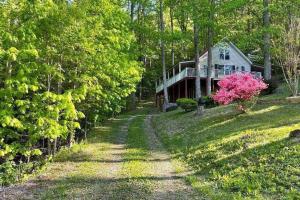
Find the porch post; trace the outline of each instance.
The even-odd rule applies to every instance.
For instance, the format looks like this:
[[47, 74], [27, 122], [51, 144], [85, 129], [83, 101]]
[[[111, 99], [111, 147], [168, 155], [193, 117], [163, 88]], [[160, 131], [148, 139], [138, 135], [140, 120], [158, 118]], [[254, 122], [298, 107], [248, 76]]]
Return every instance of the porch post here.
[[178, 98], [180, 98], [181, 94], [180, 95], [181, 91], [181, 86], [180, 88], [181, 84], [180, 83], [182, 82], [179, 82], [178, 85]]
[[188, 98], [188, 90], [187, 83], [187, 79], [185, 79], [185, 98]]
[[172, 101], [175, 102], [175, 85], [173, 85], [172, 90], [173, 90], [172, 93], [173, 91], [172, 97]]

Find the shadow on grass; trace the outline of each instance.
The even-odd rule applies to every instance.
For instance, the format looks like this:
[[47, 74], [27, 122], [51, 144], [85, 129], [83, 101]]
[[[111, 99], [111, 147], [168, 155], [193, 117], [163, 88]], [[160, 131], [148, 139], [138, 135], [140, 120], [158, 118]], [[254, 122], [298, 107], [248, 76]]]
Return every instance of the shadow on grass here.
[[[299, 172], [300, 147], [299, 142], [295, 142], [290, 139], [286, 138], [281, 140], [276, 141], [245, 150], [241, 151], [241, 152], [219, 160], [209, 161], [202, 160], [199, 162], [188, 162], [192, 165], [197, 166], [199, 175], [206, 175], [208, 180], [214, 180], [225, 192], [239, 192], [246, 195], [263, 194], [268, 194], [269, 193], [278, 197], [282, 195], [285, 196], [298, 190], [298, 195], [300, 195]], [[217, 173], [213, 175], [213, 171]], [[217, 175], [218, 179], [214, 179]]]
[[[83, 198], [102, 199], [149, 199], [154, 182], [155, 183], [163, 181], [170, 181], [175, 180], [184, 179], [184, 177], [178, 176], [164, 176], [160, 177], [152, 176], [145, 176], [130, 178], [97, 178], [82, 176], [72, 176], [72, 177], [54, 180], [39, 180], [37, 183], [38, 187], [34, 189], [34, 193], [37, 198], [42, 199], [51, 199], [55, 198], [64, 199]], [[164, 192], [168, 195], [177, 194], [185, 194], [182, 188], [178, 188], [176, 190], [168, 191]], [[166, 194], [162, 195], [166, 197]], [[44, 185], [45, 187], [40, 187]]]
[[[180, 135], [175, 139], [184, 141], [189, 150], [197, 150], [199, 144], [203, 146], [225, 138], [239, 134], [244, 131], [253, 130], [258, 130], [256, 131], [271, 129], [294, 124], [300, 122], [300, 106], [296, 110], [294, 106], [289, 106], [281, 106], [276, 109], [256, 114], [249, 115], [247, 114], [238, 115], [227, 114], [222, 116], [218, 116], [202, 120], [199, 121], [199, 125], [194, 126], [189, 129], [185, 130], [183, 134]], [[266, 108], [260, 105], [257, 110], [262, 110]], [[289, 113], [289, 118], [288, 119], [286, 113]], [[194, 138], [191, 140], [188, 138]], [[182, 148], [187, 149], [186, 147]]]

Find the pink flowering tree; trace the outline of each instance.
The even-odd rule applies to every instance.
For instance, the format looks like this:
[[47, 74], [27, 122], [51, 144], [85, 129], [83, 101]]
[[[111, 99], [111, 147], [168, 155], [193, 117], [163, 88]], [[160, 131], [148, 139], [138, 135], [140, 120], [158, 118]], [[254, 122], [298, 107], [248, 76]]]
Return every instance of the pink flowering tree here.
[[227, 76], [221, 80], [218, 84], [220, 88], [214, 96], [213, 94], [213, 99], [217, 102], [222, 105], [227, 105], [236, 102], [238, 105], [238, 109], [244, 112], [246, 112], [250, 107], [254, 105], [260, 92], [268, 87], [266, 83], [264, 83], [262, 79], [256, 78], [250, 73], [235, 73], [235, 74]]

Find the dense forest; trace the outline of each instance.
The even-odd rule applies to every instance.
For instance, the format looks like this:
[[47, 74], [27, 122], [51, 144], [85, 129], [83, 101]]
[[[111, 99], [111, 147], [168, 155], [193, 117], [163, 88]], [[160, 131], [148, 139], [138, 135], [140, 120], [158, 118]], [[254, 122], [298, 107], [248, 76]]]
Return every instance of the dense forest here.
[[133, 104], [136, 98], [142, 99], [154, 96], [155, 80], [166, 73], [167, 68], [173, 66], [176, 62], [198, 58], [201, 52], [208, 50], [221, 39], [226, 38], [234, 43], [257, 64], [265, 67], [265, 78], [270, 79], [271, 69], [280, 70], [281, 45], [285, 32], [290, 26], [294, 18], [300, 15], [300, 0], [162, 0], [51, 0], [0, 0], [0, 7], [0, 184], [8, 184], [21, 179], [24, 174], [30, 173], [41, 166], [62, 146], [72, 146], [76, 139], [85, 137], [89, 128], [95, 124], [119, 113]]
[[59, 147], [66, 145], [71, 146], [76, 137], [84, 137], [86, 129], [93, 123], [101, 121], [120, 112], [126, 104], [126, 97], [134, 91], [136, 84], [140, 81], [142, 70], [139, 66], [134, 35], [130, 29], [130, 18], [121, 6], [108, 0], [99, 1], [89, 0], [73, 2], [47, 0], [43, 1], [11, 0], [0, 3], [1, 14], [0, 27], [0, 87], [0, 164], [0, 184], [6, 184], [12, 182], [26, 172], [30, 172], [49, 158], [44, 156], [54, 154]]

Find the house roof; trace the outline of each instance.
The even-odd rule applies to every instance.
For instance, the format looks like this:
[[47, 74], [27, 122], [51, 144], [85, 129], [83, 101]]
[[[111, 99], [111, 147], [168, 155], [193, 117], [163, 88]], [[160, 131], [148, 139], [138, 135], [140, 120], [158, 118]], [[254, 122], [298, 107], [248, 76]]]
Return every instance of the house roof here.
[[[219, 42], [213, 46], [213, 48], [217, 46], [222, 43], [227, 43], [229, 45], [242, 57], [251, 65], [253, 64], [251, 60], [237, 47], [231, 42], [227, 39], [225, 39], [227, 38], [223, 39]], [[207, 51], [202, 55], [199, 57], [201, 58], [205, 57], [208, 53], [208, 51]]]

